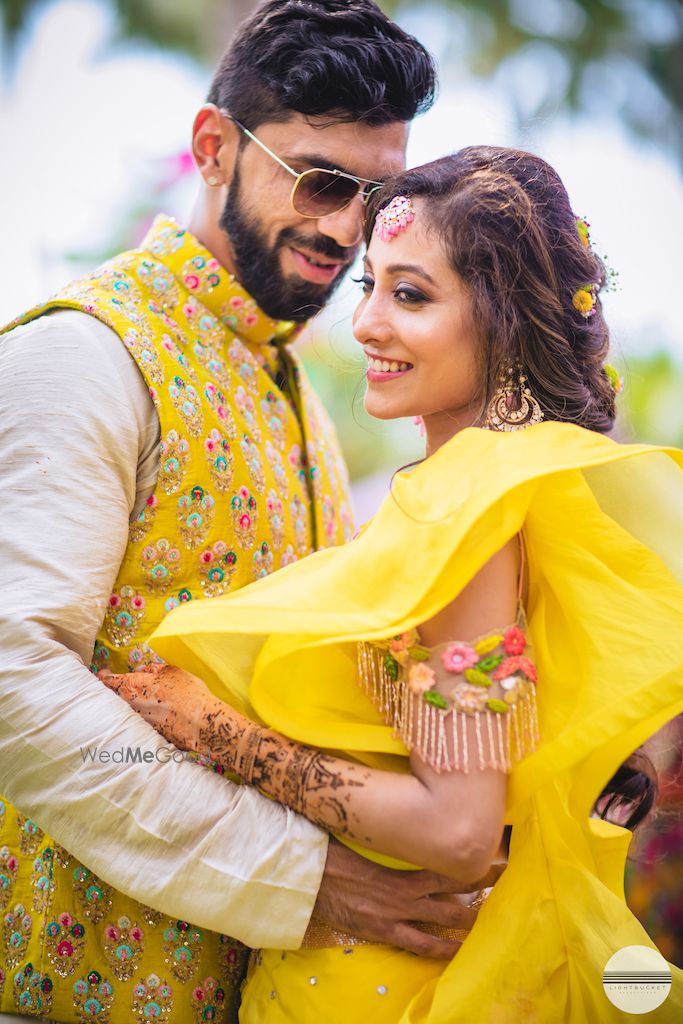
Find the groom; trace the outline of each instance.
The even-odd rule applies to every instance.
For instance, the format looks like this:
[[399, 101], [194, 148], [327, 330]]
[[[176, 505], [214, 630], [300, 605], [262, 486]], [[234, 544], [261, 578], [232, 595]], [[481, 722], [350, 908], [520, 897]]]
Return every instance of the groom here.
[[97, 1019], [126, 1024], [139, 1015], [178, 1024], [205, 1019], [233, 1020], [247, 945], [297, 948], [311, 920], [434, 956], [452, 956], [455, 946], [415, 929], [410, 920], [462, 926], [472, 921], [453, 898], [427, 899], [453, 887], [427, 872], [403, 877], [362, 860], [302, 819], [256, 793], [187, 762], [95, 677], [91, 670], [132, 671], [156, 660], [145, 641], [163, 616], [178, 603], [223, 594], [315, 550], [350, 538], [351, 518], [345, 470], [333, 429], [289, 346], [299, 327], [326, 303], [359, 249], [364, 195], [403, 164], [408, 123], [433, 98], [434, 68], [422, 46], [386, 18], [372, 0], [267, 0], [241, 28], [223, 58], [193, 129], [193, 151], [202, 181], [201, 195], [186, 228], [160, 216], [138, 250], [122, 254], [9, 325], [0, 341], [0, 460], [5, 478], [0, 613], [1, 654], [0, 809], [0, 904], [5, 924], [0, 1010], [66, 1022]]

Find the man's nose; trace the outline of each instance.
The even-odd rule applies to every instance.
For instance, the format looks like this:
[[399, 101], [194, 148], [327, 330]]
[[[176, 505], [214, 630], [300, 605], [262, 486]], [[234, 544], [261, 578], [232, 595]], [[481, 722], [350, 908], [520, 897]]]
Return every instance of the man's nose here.
[[349, 248], [358, 246], [362, 239], [363, 231], [363, 201], [359, 194], [344, 209], [317, 219], [317, 227], [319, 232], [333, 239], [340, 247]]

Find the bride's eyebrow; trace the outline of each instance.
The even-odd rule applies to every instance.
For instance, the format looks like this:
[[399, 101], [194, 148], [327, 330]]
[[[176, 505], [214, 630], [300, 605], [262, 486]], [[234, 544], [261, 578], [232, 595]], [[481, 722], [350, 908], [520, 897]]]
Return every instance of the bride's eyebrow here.
[[415, 274], [421, 277], [431, 284], [436, 285], [434, 280], [426, 271], [416, 264], [402, 263], [404, 264], [395, 264], [389, 265], [386, 269], [388, 274], [405, 273], [407, 272]]
[[[390, 274], [405, 272], [413, 273], [420, 276], [432, 285], [436, 286], [436, 282], [427, 272], [417, 265], [404, 263], [406, 264], [394, 264], [390, 265], [386, 268], [386, 272]], [[372, 271], [372, 265], [369, 257], [367, 254], [363, 256], [363, 261], [367, 269]]]

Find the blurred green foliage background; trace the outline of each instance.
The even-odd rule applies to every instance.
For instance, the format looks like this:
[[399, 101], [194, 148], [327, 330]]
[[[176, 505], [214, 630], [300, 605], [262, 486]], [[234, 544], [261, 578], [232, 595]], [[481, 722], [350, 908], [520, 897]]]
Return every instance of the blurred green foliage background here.
[[[449, 42], [441, 56], [442, 79], [451, 65], [460, 69], [465, 61], [471, 74], [485, 79], [523, 58], [539, 62], [548, 70], [534, 86], [531, 105], [528, 94], [517, 96], [514, 75], [508, 83], [522, 132], [525, 123], [562, 112], [589, 113], [595, 110], [617, 119], [640, 137], [681, 158], [683, 154], [683, 5], [677, 0], [389, 0], [382, 0], [381, 7], [400, 19], [410, 18], [409, 29], [419, 34], [419, 16], [428, 21], [439, 10], [448, 28]], [[346, 328], [336, 328], [338, 343], [329, 345], [329, 325], [323, 322], [313, 333], [304, 353], [315, 381], [337, 421], [354, 478], [363, 477], [389, 465], [412, 458], [419, 446], [409, 424], [377, 425], [363, 413], [360, 391], [361, 372]], [[250, 0], [113, 0], [121, 40], [132, 37], [194, 56], [207, 67], [207, 75], [236, 26], [257, 5]], [[620, 362], [626, 383], [618, 432], [621, 436], [683, 444], [683, 369], [675, 357], [648, 338], [648, 351]], [[43, 0], [0, 0], [4, 66], [10, 70], [20, 33]], [[123, 224], [120, 238], [111, 239], [111, 252], [120, 247], [128, 232]], [[131, 214], [132, 220], [145, 211], [137, 207]]]
[[[683, 12], [680, 0], [435, 0], [381, 0], [380, 5], [389, 15], [400, 17], [408, 11], [442, 7], [463, 21], [468, 33], [467, 59], [473, 74], [490, 75], [502, 62], [532, 46], [542, 45], [562, 63], [567, 72], [562, 81], [561, 101], [575, 110], [595, 102], [600, 73], [616, 66], [625, 80], [628, 71], [638, 71], [632, 85], [617, 97], [605, 97], [615, 104], [614, 115], [625, 119], [637, 132], [671, 146], [683, 144]], [[183, 50], [212, 65], [237, 25], [257, 6], [252, 0], [114, 0], [122, 37], [136, 36], [163, 46]], [[9, 47], [31, 13], [43, 0], [2, 0], [0, 8]], [[654, 114], [652, 103], [643, 102], [642, 90], [645, 82], [668, 101]], [[552, 107], [548, 108], [549, 95], [539, 96], [535, 114], [557, 108], [553, 88]], [[461, 49], [453, 57], [462, 61]]]
[[[462, 72], [463, 61], [472, 75], [485, 79], [525, 59], [546, 69], [529, 94], [514, 76], [502, 80], [509, 89], [522, 135], [525, 124], [557, 114], [599, 112], [627, 125], [631, 132], [681, 159], [683, 149], [683, 5], [677, 0], [392, 0], [383, 0], [381, 6], [420, 36], [420, 18], [426, 25], [438, 12], [449, 39], [440, 56], [442, 81], [453, 67]], [[405, 461], [417, 454], [419, 444], [409, 424], [376, 424], [363, 413], [360, 389], [362, 373], [347, 326], [331, 325], [323, 320], [314, 330], [304, 352], [311, 372], [337, 422], [354, 478], [364, 477], [385, 467]], [[165, 49], [175, 49], [196, 58], [210, 70], [234, 29], [256, 4], [251, 0], [114, 0], [119, 39], [136, 38]], [[675, 357], [657, 344], [657, 338], [646, 338], [648, 350], [620, 362], [626, 383], [618, 432], [620, 436], [683, 444], [683, 369]], [[43, 0], [1, 0], [3, 64], [10, 72], [22, 31]], [[139, 197], [129, 216], [133, 222], [155, 205], [155, 195]], [[126, 246], [131, 225], [121, 224], [119, 237], [110, 239], [110, 252]], [[88, 254], [90, 261], [107, 253]]]

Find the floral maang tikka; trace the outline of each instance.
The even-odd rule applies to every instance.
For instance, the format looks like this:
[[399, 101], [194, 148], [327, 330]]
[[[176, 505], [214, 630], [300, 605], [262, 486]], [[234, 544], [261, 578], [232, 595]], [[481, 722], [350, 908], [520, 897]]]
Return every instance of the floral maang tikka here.
[[374, 233], [383, 241], [389, 241], [409, 226], [415, 218], [415, 213], [411, 198], [404, 196], [395, 196], [391, 202], [378, 213], [375, 222]]

